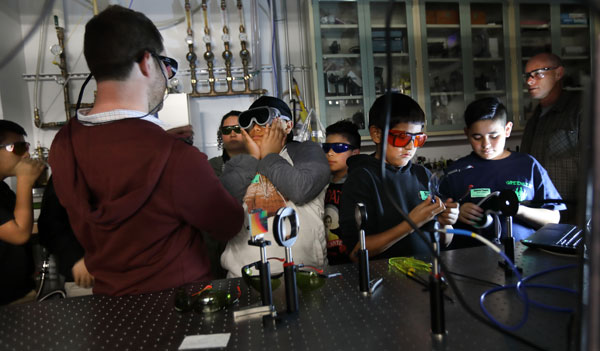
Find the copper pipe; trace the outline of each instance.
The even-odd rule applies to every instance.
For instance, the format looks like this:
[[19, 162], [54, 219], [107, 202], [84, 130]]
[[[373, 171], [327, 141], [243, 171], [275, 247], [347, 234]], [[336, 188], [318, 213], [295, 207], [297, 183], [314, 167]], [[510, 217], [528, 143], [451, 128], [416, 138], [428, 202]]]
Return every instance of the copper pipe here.
[[[204, 40], [206, 44], [207, 50], [204, 54], [204, 58], [207, 62], [209, 78], [208, 79], [211, 90], [207, 93], [202, 93], [194, 92], [188, 95], [192, 97], [221, 96], [228, 95], [228, 96], [237, 95], [262, 95], [266, 93], [266, 89], [250, 89], [249, 82], [251, 77], [249, 73], [249, 65], [250, 53], [247, 47], [247, 37], [245, 29], [241, 0], [237, 0], [237, 7], [240, 13], [240, 40], [242, 49], [239, 56], [242, 58], [244, 77], [244, 83], [245, 87], [244, 91], [235, 91], [232, 86], [233, 78], [231, 71], [231, 63], [233, 56], [232, 52], [230, 51], [229, 30], [225, 25], [223, 29], [225, 49], [222, 56], [225, 60], [226, 70], [226, 77], [228, 86], [228, 90], [224, 92], [219, 92], [214, 89], [215, 82], [213, 66], [214, 55], [211, 50], [210, 35], [210, 30], [208, 25], [207, 4], [207, 0], [203, 0], [202, 5], [205, 25], [204, 32], [205, 33]], [[224, 0], [221, 3], [221, 9], [225, 11]]]
[[71, 107], [69, 90], [68, 77], [66, 58], [64, 42], [64, 28], [58, 26], [58, 17], [54, 16], [55, 27], [57, 34], [58, 39], [58, 43], [61, 49], [61, 52], [59, 56], [60, 60], [59, 66], [63, 82], [64, 108], [65, 108], [66, 120], [67, 122], [71, 117]]
[[208, 17], [207, 0], [202, 0], [202, 7], [204, 19], [205, 26], [204, 27], [204, 41], [206, 45], [206, 51], [203, 56], [207, 63], [208, 72], [209, 76], [209, 93], [205, 94], [199, 94], [205, 96], [216, 96], [215, 85], [215, 81], [213, 69], [214, 62], [214, 55], [212, 51], [210, 35], [210, 30], [208, 22]]
[[191, 16], [191, 6], [189, 0], [185, 0], [185, 9], [187, 21], [187, 35], [186, 41], [188, 45], [188, 52], [186, 58], [189, 63], [190, 67], [191, 78], [192, 94], [197, 94], [197, 88], [196, 65], [197, 56], [194, 51], [193, 38], [193, 34]]
[[240, 94], [249, 94], [247, 95], [257, 94], [261, 95], [266, 93], [266, 89], [261, 89], [251, 90], [249, 83], [250, 79], [249, 68], [250, 53], [247, 47], [247, 35], [245, 29], [242, 0], [237, 0], [237, 7], [239, 12], [240, 18], [239, 35], [241, 47], [240, 56], [242, 60], [243, 69], [244, 77], [244, 82], [245, 90]]
[[233, 79], [231, 72], [231, 62], [233, 57], [232, 53], [229, 49], [229, 30], [227, 24], [227, 13], [226, 2], [225, 0], [221, 0], [221, 8], [223, 19], [223, 38], [225, 50], [222, 54], [222, 56], [225, 62], [226, 72], [226, 79], [228, 88], [226, 93], [233, 93], [232, 83]]

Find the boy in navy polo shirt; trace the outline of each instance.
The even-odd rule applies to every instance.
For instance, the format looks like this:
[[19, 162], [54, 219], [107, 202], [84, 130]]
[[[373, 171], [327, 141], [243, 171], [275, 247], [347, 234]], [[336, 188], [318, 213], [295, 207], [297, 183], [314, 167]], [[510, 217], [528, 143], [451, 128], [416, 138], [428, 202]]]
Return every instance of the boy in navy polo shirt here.
[[[349, 167], [348, 176], [343, 188], [340, 219], [342, 233], [341, 237], [350, 252], [350, 259], [355, 260], [358, 247], [358, 232], [354, 215], [356, 203], [365, 203], [367, 213], [366, 230], [366, 246], [373, 259], [402, 256], [429, 255], [428, 244], [414, 233], [412, 228], [396, 209], [389, 198], [393, 198], [407, 215], [420, 227], [437, 220], [441, 225], [451, 225], [456, 222], [458, 215], [458, 205], [449, 200], [445, 203], [438, 198], [433, 202], [428, 192], [428, 185], [431, 174], [427, 169], [411, 162], [417, 148], [422, 146], [427, 138], [423, 131], [425, 116], [419, 105], [411, 97], [398, 93], [391, 93], [391, 113], [389, 125], [390, 131], [387, 140], [383, 137], [386, 118], [386, 95], [379, 97], [374, 103], [369, 112], [369, 130], [371, 138], [376, 145], [375, 155], [358, 155], [350, 157], [347, 162]], [[385, 157], [386, 186], [384, 187], [380, 164], [383, 156], [383, 143], [387, 143], [387, 151]], [[451, 239], [451, 235], [446, 235], [445, 245]]]
[[[474, 101], [467, 108], [464, 115], [466, 127], [465, 133], [474, 152], [456, 161], [448, 168], [447, 172], [463, 169], [463, 171], [454, 173], [442, 180], [440, 187], [440, 193], [447, 197], [457, 199], [461, 203], [459, 219], [455, 226], [477, 232], [476, 224], [484, 217], [484, 210], [477, 204], [489, 194], [507, 189], [514, 190], [520, 202], [528, 200], [540, 204], [540, 208], [519, 205], [518, 212], [513, 221], [513, 235], [517, 241], [526, 238], [538, 228], [548, 223], [558, 223], [560, 218], [559, 210], [565, 209], [565, 204], [541, 204], [541, 200], [562, 199], [551, 181], [546, 171], [535, 158], [527, 154], [505, 150], [505, 143], [512, 130], [512, 122], [508, 121], [505, 106], [496, 98], [489, 97]], [[449, 248], [457, 248], [477, 245], [478, 243], [468, 237], [455, 237]], [[494, 225], [480, 231], [487, 239], [494, 239]], [[503, 236], [506, 232], [504, 216], [500, 216]], [[471, 165], [472, 169], [464, 169]]]

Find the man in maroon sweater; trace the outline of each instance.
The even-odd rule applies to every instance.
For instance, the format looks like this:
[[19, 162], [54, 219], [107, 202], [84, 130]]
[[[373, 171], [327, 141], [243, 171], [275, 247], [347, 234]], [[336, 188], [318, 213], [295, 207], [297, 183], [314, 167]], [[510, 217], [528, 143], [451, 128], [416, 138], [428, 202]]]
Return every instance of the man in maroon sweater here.
[[72, 228], [85, 251], [84, 261], [89, 271], [95, 278], [94, 293], [112, 295], [136, 294], [161, 290], [192, 282], [210, 279], [210, 266], [200, 231], [204, 231], [225, 242], [239, 232], [243, 222], [243, 208], [221, 185], [203, 153], [163, 130], [154, 114], [161, 108], [167, 81], [176, 71], [177, 63], [164, 55], [161, 35], [149, 19], [141, 13], [118, 6], [111, 6], [87, 22], [84, 40], [84, 52], [88, 66], [97, 83], [97, 97], [93, 108], [79, 111], [77, 116], [59, 131], [51, 147], [50, 160], [56, 192], [62, 205], [66, 208]]

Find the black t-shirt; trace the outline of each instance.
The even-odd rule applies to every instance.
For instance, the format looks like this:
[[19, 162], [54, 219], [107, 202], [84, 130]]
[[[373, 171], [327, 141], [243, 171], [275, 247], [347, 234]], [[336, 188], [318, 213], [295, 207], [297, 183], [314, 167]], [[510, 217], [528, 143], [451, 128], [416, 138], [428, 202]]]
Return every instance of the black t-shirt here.
[[342, 241], [341, 237], [341, 229], [339, 221], [340, 200], [344, 183], [340, 182], [341, 183], [330, 183], [330, 184], [326, 191], [325, 202], [325, 213], [324, 217], [327, 239], [327, 253], [329, 264], [332, 265], [352, 262], [348, 258], [347, 248]]
[[[406, 214], [426, 199], [429, 194], [428, 187], [430, 172], [422, 166], [410, 163], [399, 169], [386, 164], [386, 173], [387, 187], [384, 186], [380, 168], [380, 161], [370, 155], [357, 155], [348, 158], [349, 173], [343, 188], [343, 195], [341, 199], [340, 224], [342, 231], [341, 236], [350, 253], [358, 241], [358, 231], [354, 214], [356, 203], [362, 203], [366, 206], [367, 216], [365, 233], [367, 236], [383, 232], [401, 223], [404, 219], [396, 209], [390, 200], [392, 196]], [[405, 256], [428, 256], [430, 252], [427, 243], [420, 238], [417, 233], [411, 233], [378, 255], [370, 257], [375, 259]], [[435, 221], [431, 221], [420, 228], [427, 230]], [[386, 188], [393, 193], [388, 196], [385, 192]]]
[[[22, 245], [13, 245], [0, 240], [0, 281], [2, 282], [0, 286], [0, 306], [9, 303], [24, 296], [35, 287], [33, 276], [34, 267], [31, 246], [29, 243]], [[0, 181], [0, 226], [14, 219], [14, 211], [16, 200], [16, 196], [5, 182]]]

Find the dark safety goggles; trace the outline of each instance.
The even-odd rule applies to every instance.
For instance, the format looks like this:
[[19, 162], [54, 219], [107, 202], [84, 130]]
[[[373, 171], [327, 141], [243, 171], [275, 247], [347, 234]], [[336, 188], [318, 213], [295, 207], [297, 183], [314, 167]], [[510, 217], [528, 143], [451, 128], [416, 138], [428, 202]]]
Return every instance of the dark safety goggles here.
[[168, 74], [167, 78], [170, 79], [174, 77], [177, 72], [178, 68], [178, 62], [174, 59], [169, 57], [156, 54], [155, 54], [151, 52], [151, 54], [164, 64]]
[[30, 144], [27, 142], [21, 141], [20, 141], [9, 144], [0, 145], [0, 148], [4, 148], [6, 151], [11, 152], [18, 156], [21, 156], [26, 153], [29, 149]]
[[232, 126], [222, 126], [220, 129], [222, 135], [228, 135], [232, 133], [230, 132], [234, 132], [237, 134], [241, 134], [241, 128], [239, 125], [236, 125]]
[[[301, 270], [296, 270], [296, 279], [298, 288], [305, 292], [312, 291], [321, 288], [325, 283], [327, 279], [341, 276], [341, 273], [324, 274], [322, 270], [312, 266], [298, 265], [297, 268], [305, 267], [311, 269], [311, 271]], [[251, 287], [257, 291], [261, 292], [261, 283], [259, 275], [252, 275], [252, 268], [256, 268], [260, 262], [260, 261], [245, 266], [241, 268], [242, 277], [246, 285]], [[271, 289], [276, 290], [281, 284], [281, 277], [283, 276], [283, 272], [279, 273], [271, 274]], [[269, 257], [268, 260], [277, 260], [282, 262], [286, 261], [283, 258]]]
[[404, 147], [408, 145], [412, 140], [415, 148], [422, 147], [427, 139], [427, 135], [421, 132], [419, 133], [411, 133], [404, 131], [394, 130], [390, 130], [388, 137], [388, 143], [395, 147]]
[[332, 148], [335, 153], [342, 153], [350, 150], [354, 150], [356, 148], [355, 147], [349, 144], [345, 143], [323, 143], [322, 146], [325, 153], [328, 153]]
[[270, 125], [275, 118], [281, 118], [286, 120], [290, 120], [289, 116], [281, 115], [280, 111], [276, 108], [265, 106], [253, 108], [243, 112], [239, 115], [239, 124], [243, 129], [247, 129], [251, 127], [253, 123], [255, 123], [260, 126]]
[[208, 285], [199, 291], [189, 295], [184, 288], [178, 288], [175, 294], [175, 299], [174, 306], [176, 311], [183, 312], [187, 312], [193, 310], [199, 313], [210, 313], [219, 311], [227, 308], [239, 302], [239, 298], [241, 297], [241, 290], [239, 286], [237, 286], [237, 296], [222, 290], [214, 290], [212, 285]]

